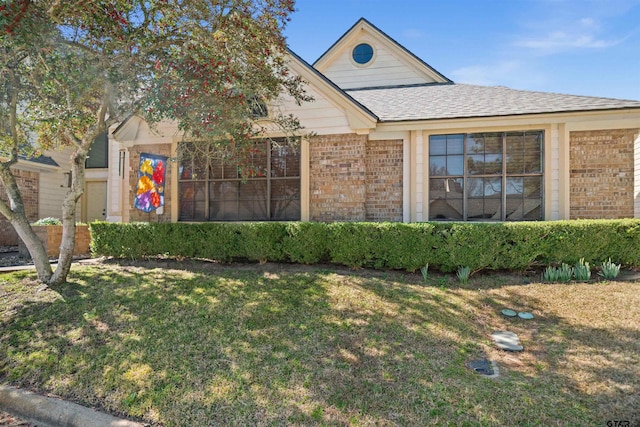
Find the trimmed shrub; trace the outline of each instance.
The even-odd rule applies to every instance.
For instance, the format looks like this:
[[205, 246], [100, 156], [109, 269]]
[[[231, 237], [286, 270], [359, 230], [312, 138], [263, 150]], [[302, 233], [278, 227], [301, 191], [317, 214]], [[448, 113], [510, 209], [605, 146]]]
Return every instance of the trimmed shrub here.
[[177, 257], [213, 259], [226, 262], [241, 260], [259, 261], [312, 263], [329, 262], [354, 268], [361, 267], [415, 271], [428, 264], [432, 269], [453, 273], [462, 265], [474, 270], [522, 270], [532, 266], [541, 266], [559, 263], [574, 265], [582, 259], [584, 263], [598, 263], [605, 258], [627, 266], [640, 266], [640, 220], [624, 220], [604, 220], [509, 223], [361, 223], [353, 222], [331, 223], [294, 222], [290, 223], [267, 222], [253, 223], [136, 223], [126, 224], [97, 222], [90, 224], [93, 254], [134, 259], [162, 255]]
[[313, 222], [296, 222], [287, 224], [286, 229], [287, 233], [283, 242], [283, 249], [285, 254], [289, 261], [297, 263], [310, 264], [325, 262], [329, 262], [329, 230], [326, 224]]

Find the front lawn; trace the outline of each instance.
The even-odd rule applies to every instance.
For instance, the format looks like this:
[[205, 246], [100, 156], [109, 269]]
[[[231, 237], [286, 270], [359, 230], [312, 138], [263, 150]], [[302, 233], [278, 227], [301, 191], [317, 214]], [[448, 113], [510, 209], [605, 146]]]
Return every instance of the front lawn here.
[[[433, 273], [425, 286], [420, 275], [286, 265], [241, 266], [168, 262], [162, 267], [107, 264], [73, 267], [67, 286], [39, 291], [32, 272], [0, 275], [0, 381], [58, 395], [88, 406], [164, 426], [253, 425], [605, 425], [610, 420], [628, 420], [632, 426], [640, 420], [640, 283], [626, 282], [575, 284], [521, 284], [521, 278], [496, 276], [474, 277], [466, 287], [459, 287], [453, 276], [448, 279]], [[496, 330], [516, 331], [526, 349], [522, 354], [496, 350], [489, 335]], [[483, 355], [498, 362], [501, 377], [490, 380], [467, 369], [466, 362]], [[534, 313], [534, 320], [510, 319], [499, 315], [503, 307]]]

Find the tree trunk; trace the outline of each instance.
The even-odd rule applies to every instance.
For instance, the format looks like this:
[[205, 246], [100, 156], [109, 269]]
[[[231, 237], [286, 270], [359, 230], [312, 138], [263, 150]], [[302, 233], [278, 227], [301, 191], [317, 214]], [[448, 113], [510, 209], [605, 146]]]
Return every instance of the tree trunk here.
[[27, 248], [32, 258], [40, 281], [48, 283], [52, 276], [52, 271], [46, 251], [43, 244], [33, 230], [26, 215], [22, 198], [15, 177], [7, 164], [0, 164], [0, 180], [4, 186], [4, 190], [9, 199], [9, 205], [0, 200], [0, 212], [8, 219]]
[[49, 285], [57, 285], [65, 282], [72, 264], [75, 244], [76, 225], [76, 215], [77, 203], [84, 191], [85, 179], [85, 162], [90, 144], [83, 144], [78, 147], [73, 158], [71, 171], [72, 177], [71, 187], [65, 196], [62, 206], [62, 235], [58, 263], [57, 267], [50, 280]]

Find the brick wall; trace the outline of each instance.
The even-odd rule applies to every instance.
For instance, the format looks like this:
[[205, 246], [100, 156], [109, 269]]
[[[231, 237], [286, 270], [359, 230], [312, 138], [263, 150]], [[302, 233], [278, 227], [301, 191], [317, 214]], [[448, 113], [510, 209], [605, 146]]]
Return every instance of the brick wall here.
[[167, 162], [166, 167], [165, 184], [164, 193], [165, 203], [162, 214], [158, 215], [155, 211], [148, 213], [142, 212], [134, 207], [134, 202], [139, 170], [140, 154], [143, 153], [159, 155], [168, 157], [172, 157], [171, 148], [171, 144], [157, 144], [149, 145], [135, 146], [129, 149], [130, 174], [129, 178], [130, 188], [129, 194], [130, 216], [130, 222], [171, 222], [171, 175], [175, 166], [174, 162]]
[[326, 136], [317, 136], [310, 139], [310, 220], [315, 221], [364, 221], [366, 216], [365, 207], [366, 187], [365, 189], [366, 173], [365, 155], [367, 137], [358, 135], [330, 135]]
[[368, 141], [366, 135], [329, 135], [312, 137], [310, 141], [310, 220], [315, 221], [402, 221], [402, 141]]
[[640, 133], [640, 129], [624, 129], [616, 130], [571, 132], [570, 137], [570, 219], [598, 219], [629, 218], [634, 216], [634, 156], [633, 145], [636, 136]]
[[[43, 244], [47, 256], [51, 258], [58, 258], [60, 254], [60, 247], [62, 239], [62, 226], [55, 225], [53, 226], [34, 226], [33, 228], [35, 233]], [[88, 255], [91, 253], [90, 249], [91, 237], [88, 225], [77, 225], [76, 229], [74, 251], [74, 255]], [[20, 242], [18, 249], [21, 255], [26, 257], [30, 256], [28, 251], [24, 243]]]
[[366, 145], [366, 195], [365, 208], [367, 221], [402, 221], [403, 213], [402, 209], [403, 205], [402, 195], [403, 191], [403, 140], [386, 140], [384, 141], [368, 141]]
[[[13, 169], [14, 175], [21, 193], [25, 207], [25, 212], [28, 220], [31, 222], [38, 220], [39, 204], [39, 173], [26, 171], [17, 169]], [[0, 214], [0, 246], [17, 246], [20, 240], [11, 223]], [[6, 201], [8, 200], [4, 191], [2, 184], [0, 184], [0, 197]]]

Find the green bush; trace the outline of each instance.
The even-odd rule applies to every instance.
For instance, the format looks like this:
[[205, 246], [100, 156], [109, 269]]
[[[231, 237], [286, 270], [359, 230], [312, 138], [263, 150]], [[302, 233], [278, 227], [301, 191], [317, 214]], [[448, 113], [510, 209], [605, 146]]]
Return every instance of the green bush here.
[[310, 264], [320, 263], [329, 261], [329, 230], [326, 224], [313, 222], [295, 222], [288, 223], [286, 228], [287, 232], [283, 242], [283, 249], [285, 254], [289, 261], [297, 263]]
[[39, 219], [32, 224], [34, 226], [58, 225], [62, 225], [62, 221], [60, 219], [53, 217], [47, 217]]
[[629, 266], [640, 266], [640, 220], [590, 220], [586, 221], [569, 221], [513, 223], [368, 223], [348, 222], [324, 223], [302, 222], [281, 223], [277, 222], [241, 223], [134, 223], [126, 224], [97, 222], [90, 224], [92, 236], [92, 249], [96, 255], [131, 258], [162, 256], [211, 259], [227, 262], [235, 261], [292, 262], [311, 264], [328, 262], [356, 268], [361, 267], [415, 271], [428, 264], [431, 269], [453, 273], [462, 265], [474, 270], [511, 270], [520, 271], [533, 266], [560, 264], [598, 263], [603, 259]]

